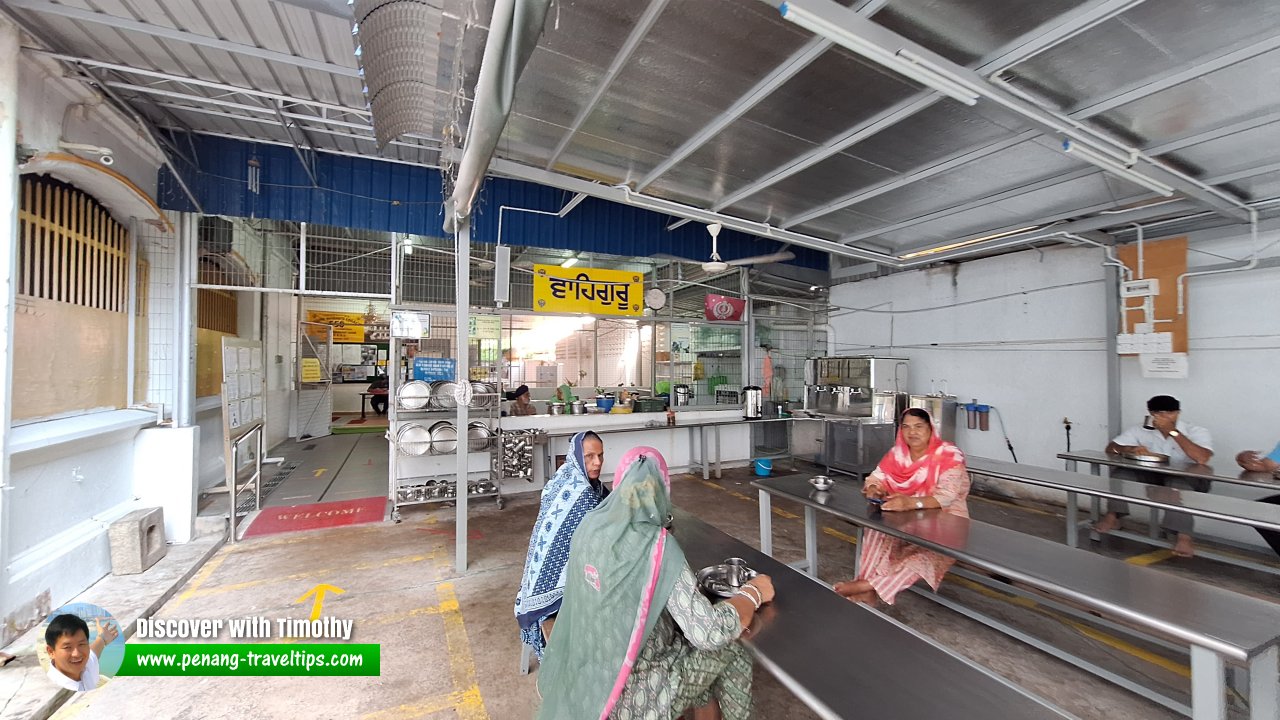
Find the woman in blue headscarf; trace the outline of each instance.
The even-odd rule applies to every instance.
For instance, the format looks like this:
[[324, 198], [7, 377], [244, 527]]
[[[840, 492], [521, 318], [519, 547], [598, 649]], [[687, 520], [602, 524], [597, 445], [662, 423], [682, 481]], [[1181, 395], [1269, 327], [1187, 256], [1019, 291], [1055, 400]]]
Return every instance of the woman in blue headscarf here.
[[748, 720], [752, 713], [752, 661], [745, 648], [736, 641], [761, 605], [773, 599], [772, 580], [763, 574], [746, 583], [739, 595], [714, 605], [701, 594], [679, 544], [668, 529], [672, 521], [669, 474], [662, 454], [650, 447], [637, 447], [624, 455], [615, 474], [612, 494], [581, 522], [568, 561], [563, 610], [539, 673], [538, 688], [544, 701], [536, 717], [541, 720], [672, 720], [690, 708], [695, 712], [684, 717]]
[[565, 462], [542, 490], [540, 511], [531, 536], [521, 583], [514, 609], [521, 632], [522, 642], [531, 646], [540, 659], [555, 616], [560, 608], [565, 586], [564, 570], [572, 537], [586, 513], [596, 507], [609, 493], [599, 478], [603, 462], [603, 442], [596, 433], [588, 431], [573, 435]]

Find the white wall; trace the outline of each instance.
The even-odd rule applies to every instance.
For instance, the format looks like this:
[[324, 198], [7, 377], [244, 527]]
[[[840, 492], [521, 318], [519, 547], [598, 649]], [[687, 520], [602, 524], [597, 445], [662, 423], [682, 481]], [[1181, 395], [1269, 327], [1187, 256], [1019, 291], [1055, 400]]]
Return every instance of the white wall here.
[[[158, 180], [157, 169], [161, 161], [160, 153], [135, 124], [104, 104], [101, 96], [77, 81], [65, 78], [59, 62], [23, 52], [19, 65], [18, 143], [40, 152], [62, 151], [88, 159], [97, 159], [95, 154], [60, 150], [59, 141], [111, 148], [115, 162], [110, 169], [123, 175], [150, 196], [155, 197]], [[116, 217], [127, 224], [128, 217]], [[91, 193], [92, 188], [81, 188]]]
[[[7, 584], [0, 588], [0, 645], [42, 618], [42, 614], [80, 593], [110, 570], [107, 525], [139, 504], [134, 475], [136, 456], [134, 441], [142, 427], [154, 420], [155, 415], [126, 409], [29, 424], [10, 434], [10, 474], [4, 478], [7, 507], [0, 530], [0, 563], [5, 564]], [[160, 157], [132, 124], [101, 103], [99, 97], [76, 81], [65, 79], [55, 63], [23, 53], [18, 64], [17, 142], [37, 152], [59, 151], [59, 140], [112, 148], [115, 162], [111, 169], [122, 174], [147, 193], [154, 196]], [[0, 381], [22, 383], [22, 378], [5, 378]], [[131, 218], [115, 216], [126, 225]], [[97, 188], [81, 187], [92, 195]]]
[[[833, 305], [890, 311], [894, 314], [833, 311], [834, 354], [891, 353], [911, 359], [911, 392], [928, 392], [936, 381], [947, 380], [947, 389], [965, 403], [972, 398], [999, 406], [1020, 461], [1048, 467], [1063, 466], [1054, 456], [1065, 448], [1063, 417], [1073, 420], [1072, 448], [1100, 449], [1108, 442], [1105, 349], [1105, 288], [1101, 250], [1063, 246], [1038, 252], [1033, 250], [936, 269], [908, 272], [834, 287], [830, 295]], [[1215, 467], [1234, 473], [1234, 454], [1243, 449], [1271, 449], [1280, 436], [1280, 267], [1189, 279], [1190, 374], [1186, 380], [1143, 379], [1137, 357], [1121, 358], [1122, 419], [1125, 426], [1140, 422], [1148, 396], [1171, 393], [1182, 401], [1184, 421], [1208, 427], [1214, 435]], [[1218, 264], [1250, 254], [1251, 240], [1237, 227], [1190, 235], [1189, 268]], [[993, 415], [990, 432], [969, 431], [959, 422], [958, 443], [969, 454], [1009, 459]], [[1256, 536], [1213, 523], [1214, 534], [1256, 544]], [[1213, 492], [1254, 498], [1264, 493], [1218, 484]], [[1280, 241], [1280, 231], [1262, 231], [1259, 246]], [[1280, 257], [1279, 243], [1263, 252], [1264, 257]], [[1044, 496], [1017, 486], [1005, 486], [1027, 495]], [[1009, 295], [990, 302], [971, 301]]]
[[[1061, 466], [1053, 457], [1066, 448], [1062, 417], [1072, 418], [1074, 448], [1102, 446], [1106, 439], [1104, 275], [1100, 251], [1067, 247], [1014, 254], [942, 268], [904, 273], [833, 287], [830, 302], [839, 308], [872, 308], [883, 313], [832, 310], [833, 354], [889, 354], [910, 359], [910, 393], [926, 393], [944, 386], [964, 402], [974, 399], [998, 406], [1020, 461], [1047, 466]], [[1006, 459], [1010, 458], [993, 415], [991, 432], [968, 431], [959, 421], [958, 444], [970, 454]], [[975, 300], [1019, 292], [1002, 300], [971, 304]]]

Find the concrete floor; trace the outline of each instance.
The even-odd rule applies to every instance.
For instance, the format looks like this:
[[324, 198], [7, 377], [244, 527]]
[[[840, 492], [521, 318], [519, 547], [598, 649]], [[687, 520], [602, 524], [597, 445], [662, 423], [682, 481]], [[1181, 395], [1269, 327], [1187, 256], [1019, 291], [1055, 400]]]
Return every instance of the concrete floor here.
[[[520, 720], [534, 716], [536, 673], [523, 677], [516, 671], [520, 648], [511, 608], [538, 502], [537, 494], [513, 495], [504, 511], [487, 502], [473, 505], [469, 523], [471, 567], [461, 577], [453, 571], [453, 508], [431, 505], [405, 509], [404, 521], [254, 538], [221, 548], [155, 615], [166, 618], [306, 617], [312, 604], [302, 597], [320, 582], [345, 590], [325, 600], [323, 614], [355, 620], [354, 642], [381, 643], [380, 678], [120, 678], [60, 709], [56, 718], [228, 718], [304, 716], [323, 718], [448, 718]], [[1081, 717], [1170, 718], [1176, 714], [909, 592], [903, 594], [889, 614]], [[943, 593], [1118, 671], [1179, 693], [1186, 691], [1186, 657], [1076, 627], [1046, 608], [970, 587], [954, 577], [943, 584]], [[723, 479], [706, 481], [689, 474], [673, 480], [676, 504], [758, 547], [758, 510], [746, 468], [726, 470]], [[376, 449], [361, 436], [339, 436], [297, 446], [291, 457], [314, 453], [285, 484], [323, 499], [350, 465], [367, 468], [380, 457], [385, 478], [385, 441]], [[1274, 595], [1275, 579], [1209, 561], [1151, 558], [1148, 547], [1110, 539], [1096, 550], [1111, 556], [1152, 561], [1159, 568], [1260, 595]], [[999, 498], [974, 497], [969, 504], [973, 517], [1057, 540], [1062, 537], [1063, 519], [1057, 508], [1015, 504]], [[820, 534], [821, 577], [830, 583], [852, 574], [852, 527], [832, 520]], [[759, 719], [816, 718], [765, 672], [757, 669], [755, 692]], [[787, 562], [802, 558], [802, 520], [775, 518], [775, 554]], [[322, 491], [326, 473], [314, 475], [323, 466], [337, 475]], [[799, 516], [799, 508], [775, 502], [776, 509]], [[345, 449], [347, 460], [335, 470], [332, 466]], [[283, 502], [284, 485], [271, 502]], [[856, 638], [850, 638], [851, 653], [859, 651]]]

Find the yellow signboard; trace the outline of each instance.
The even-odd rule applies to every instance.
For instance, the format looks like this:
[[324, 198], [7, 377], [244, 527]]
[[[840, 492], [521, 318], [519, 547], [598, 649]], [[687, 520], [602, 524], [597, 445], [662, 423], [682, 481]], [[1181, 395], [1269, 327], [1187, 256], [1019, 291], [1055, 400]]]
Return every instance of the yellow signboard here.
[[301, 382], [323, 382], [324, 378], [321, 362], [318, 358], [301, 358]]
[[321, 311], [309, 310], [307, 314], [307, 322], [331, 325], [333, 328], [332, 343], [362, 343], [366, 341], [364, 321], [366, 316], [362, 313]]
[[643, 292], [643, 274], [636, 272], [589, 268], [564, 268], [554, 265], [534, 265], [534, 283], [533, 287], [534, 311], [551, 312], [638, 316], [642, 314]]

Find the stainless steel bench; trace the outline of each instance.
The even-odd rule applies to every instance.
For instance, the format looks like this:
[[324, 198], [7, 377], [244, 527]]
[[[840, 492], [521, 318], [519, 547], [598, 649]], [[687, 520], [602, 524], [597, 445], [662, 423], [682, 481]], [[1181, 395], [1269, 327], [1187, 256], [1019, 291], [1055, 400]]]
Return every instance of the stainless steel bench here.
[[[1059, 709], [877, 611], [849, 603], [826, 586], [760, 552], [684, 512], [677, 512], [673, 532], [693, 570], [739, 556], [757, 571], [770, 575], [776, 590], [775, 601], [761, 609], [743, 641], [756, 660], [820, 717], [829, 719], [860, 718], [874, 714], [906, 720], [994, 717], [1028, 719], [1072, 717]], [[910, 677], [940, 678], [924, 691], [900, 670], [911, 667]], [[858, 648], [876, 649], [859, 662]]]
[[[1118, 500], [1151, 508], [1153, 513], [1162, 510], [1171, 510], [1199, 517], [1233, 523], [1266, 530], [1280, 531], [1280, 506], [1232, 497], [1159, 486], [1140, 482], [976, 457], [967, 457], [968, 470], [973, 474], [1066, 492], [1066, 543], [1078, 547], [1078, 530], [1084, 523], [1079, 522], [1077, 494], [1089, 495], [1094, 499], [1092, 519], [1097, 520], [1098, 502], [1102, 498]], [[1198, 547], [1196, 552], [1198, 556], [1273, 574], [1280, 574], [1280, 566], [1268, 565]], [[1113, 530], [1110, 534], [1162, 547], [1170, 547], [1171, 543], [1158, 539], [1159, 525], [1154, 519], [1149, 523], [1150, 535], [1145, 536], [1121, 530]], [[1089, 531], [1096, 538], [1098, 533], [1090, 527]], [[1280, 483], [1273, 483], [1279, 492]]]
[[[1132, 624], [1190, 647], [1192, 707], [1180, 708], [1198, 720], [1223, 720], [1226, 716], [1226, 662], [1241, 663], [1249, 668], [1251, 720], [1280, 720], [1280, 605], [1006, 529], [935, 510], [885, 514], [869, 506], [856, 483], [839, 481], [828, 493], [815, 492], [802, 474], [752, 482], [760, 494], [762, 551], [772, 554], [771, 499], [776, 496], [801, 503], [806, 509], [806, 555], [816, 560], [815, 513], [821, 511], [855, 524], [860, 538], [864, 528], [880, 531], [954, 558], [966, 564]], [[808, 570], [816, 574], [816, 561]]]

